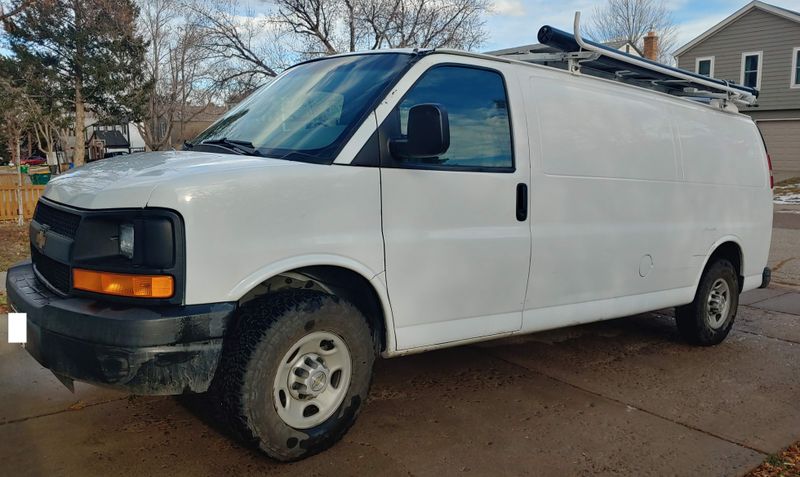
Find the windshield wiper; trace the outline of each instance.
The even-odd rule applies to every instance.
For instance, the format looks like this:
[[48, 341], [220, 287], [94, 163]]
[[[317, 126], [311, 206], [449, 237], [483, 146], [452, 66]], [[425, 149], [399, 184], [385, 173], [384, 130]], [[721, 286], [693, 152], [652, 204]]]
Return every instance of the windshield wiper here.
[[291, 151], [281, 156], [277, 159], [286, 160], [295, 160], [293, 159], [287, 159], [291, 156], [298, 156], [312, 160], [312, 162], [319, 162], [320, 158], [319, 155], [310, 154], [298, 151]]
[[224, 138], [212, 139], [203, 141], [198, 144], [216, 145], [225, 147], [234, 151], [248, 155], [258, 156], [262, 156], [262, 155], [253, 144], [249, 141], [240, 140]]

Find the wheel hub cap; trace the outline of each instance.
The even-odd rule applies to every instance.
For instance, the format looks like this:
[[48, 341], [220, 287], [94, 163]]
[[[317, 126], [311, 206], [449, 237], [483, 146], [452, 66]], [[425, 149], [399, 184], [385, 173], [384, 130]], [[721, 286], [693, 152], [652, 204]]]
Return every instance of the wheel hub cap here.
[[306, 429], [319, 425], [330, 417], [342, 403], [349, 387], [352, 370], [351, 358], [346, 344], [338, 335], [328, 332], [314, 332], [303, 337], [290, 347], [279, 367], [273, 385], [274, 406], [279, 416], [287, 425], [299, 429]]
[[318, 372], [313, 375], [311, 379], [311, 383], [310, 388], [312, 392], [319, 392], [323, 391], [326, 385], [327, 381], [327, 372]]
[[325, 390], [330, 374], [330, 370], [325, 364], [324, 359], [315, 353], [307, 353], [296, 359], [288, 376], [287, 386], [293, 398], [300, 400], [312, 398], [317, 396]]
[[714, 282], [709, 293], [707, 303], [707, 316], [709, 325], [715, 329], [722, 327], [728, 317], [730, 305], [730, 290], [727, 281], [720, 278]]

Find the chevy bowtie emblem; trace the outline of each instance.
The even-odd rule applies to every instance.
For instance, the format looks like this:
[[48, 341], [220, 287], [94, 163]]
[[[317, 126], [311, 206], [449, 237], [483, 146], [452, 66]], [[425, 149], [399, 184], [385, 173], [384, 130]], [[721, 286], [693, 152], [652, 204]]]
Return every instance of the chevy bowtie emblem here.
[[37, 233], [34, 240], [37, 247], [40, 251], [43, 251], [47, 241], [47, 237], [46, 232], [44, 229], [40, 229]]

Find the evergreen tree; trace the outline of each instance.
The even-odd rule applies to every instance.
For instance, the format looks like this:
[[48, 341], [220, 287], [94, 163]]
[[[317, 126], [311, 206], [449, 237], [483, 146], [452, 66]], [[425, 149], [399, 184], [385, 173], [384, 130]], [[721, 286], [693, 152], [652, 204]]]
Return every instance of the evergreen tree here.
[[53, 93], [62, 104], [73, 106], [76, 138], [73, 160], [77, 166], [84, 163], [84, 143], [85, 113], [88, 108], [102, 117], [121, 122], [140, 119], [143, 109], [143, 97], [138, 89], [143, 81], [142, 67], [146, 45], [135, 29], [139, 11], [133, 0], [34, 0], [16, 16], [5, 22], [10, 48], [25, 68], [48, 78], [48, 83], [56, 86]]

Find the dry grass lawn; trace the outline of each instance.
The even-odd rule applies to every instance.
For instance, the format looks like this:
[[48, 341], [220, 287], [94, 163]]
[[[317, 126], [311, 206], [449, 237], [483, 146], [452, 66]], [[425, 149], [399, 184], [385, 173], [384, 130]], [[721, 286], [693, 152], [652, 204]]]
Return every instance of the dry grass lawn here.
[[28, 225], [27, 221], [23, 226], [18, 226], [15, 221], [4, 221], [0, 223], [0, 271], [5, 271], [13, 264], [27, 258], [30, 254], [28, 236]]
[[[28, 225], [27, 221], [23, 226], [18, 226], [16, 221], [2, 221], [0, 224], [0, 272], [5, 271], [13, 264], [27, 258], [30, 254], [28, 236]], [[7, 313], [9, 310], [6, 295], [0, 291], [0, 313]]]

